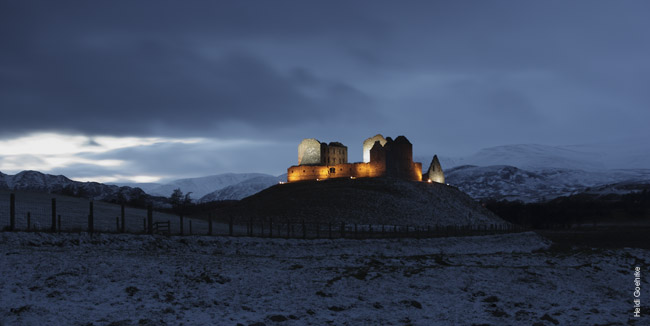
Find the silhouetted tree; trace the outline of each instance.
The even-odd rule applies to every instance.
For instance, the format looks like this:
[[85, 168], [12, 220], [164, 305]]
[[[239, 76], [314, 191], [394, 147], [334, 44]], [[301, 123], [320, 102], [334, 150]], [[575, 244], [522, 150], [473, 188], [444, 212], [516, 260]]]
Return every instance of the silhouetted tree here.
[[192, 205], [192, 201], [190, 196], [192, 192], [188, 192], [187, 194], [183, 194], [180, 188], [174, 189], [174, 190], [169, 199], [173, 209], [176, 213], [181, 214], [185, 212], [188, 207]]

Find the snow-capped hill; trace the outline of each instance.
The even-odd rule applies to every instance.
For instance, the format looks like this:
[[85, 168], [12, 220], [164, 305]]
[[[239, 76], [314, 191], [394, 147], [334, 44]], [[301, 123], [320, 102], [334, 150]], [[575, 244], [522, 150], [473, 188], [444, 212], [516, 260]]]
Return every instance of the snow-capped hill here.
[[234, 185], [231, 185], [215, 191], [204, 196], [198, 201], [202, 203], [221, 200], [239, 200], [257, 193], [267, 188], [277, 184], [281, 181], [286, 181], [286, 173], [282, 179], [282, 176], [277, 177], [264, 175], [249, 179]]
[[47, 191], [61, 189], [72, 184], [74, 182], [66, 177], [61, 175], [52, 175], [46, 174], [36, 171], [22, 171], [15, 175], [5, 175], [5, 182], [8, 189], [18, 190]]
[[126, 201], [140, 200], [148, 196], [140, 188], [122, 187], [114, 185], [108, 185], [95, 182], [78, 182], [61, 175], [54, 175], [46, 174], [36, 171], [23, 171], [15, 175], [8, 175], [0, 173], [0, 189], [40, 192], [61, 194], [107, 201], [114, 201], [122, 199]]
[[620, 170], [586, 171], [573, 169], [551, 168], [540, 169], [529, 171], [512, 166], [500, 165], [483, 167], [466, 165], [445, 170], [446, 179], [448, 183], [457, 187], [476, 199], [495, 199], [520, 200], [528, 202], [554, 198], [585, 191], [590, 188], [623, 182], [642, 183], [650, 179], [650, 170]]
[[168, 197], [172, 194], [174, 190], [180, 188], [183, 193], [187, 193], [192, 192], [191, 197], [197, 199], [217, 190], [240, 183], [246, 180], [263, 176], [270, 176], [270, 175], [258, 173], [226, 173], [222, 174], [202, 177], [176, 180], [166, 184], [155, 187], [147, 191], [150, 194]]

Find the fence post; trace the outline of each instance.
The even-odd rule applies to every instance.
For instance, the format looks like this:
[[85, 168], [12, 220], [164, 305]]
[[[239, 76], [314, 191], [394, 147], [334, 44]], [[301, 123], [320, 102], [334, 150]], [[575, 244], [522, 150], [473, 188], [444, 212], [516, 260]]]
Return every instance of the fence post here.
[[179, 215], [180, 223], [180, 235], [182, 236], [184, 232], [184, 222], [183, 215]]
[[51, 201], [51, 230], [52, 232], [56, 232], [56, 198], [52, 198]]
[[260, 220], [260, 225], [261, 229], [260, 234], [261, 237], [264, 237], [264, 220], [263, 216]]
[[60, 233], [62, 229], [61, 226], [61, 215], [58, 215], [58, 229]]
[[121, 204], [121, 230], [120, 228], [121, 233], [125, 233], [126, 229], [125, 228], [125, 205], [123, 204]]
[[232, 236], [233, 236], [233, 217], [230, 217], [229, 222], [229, 235]]
[[287, 232], [286, 237], [287, 239], [290, 238], [290, 220], [287, 220]]
[[213, 233], [213, 226], [212, 217], [212, 213], [209, 213], [208, 216], [209, 223], [208, 227], [209, 225], [208, 235], [212, 235]]
[[30, 231], [31, 227], [31, 213], [29, 212], [27, 212], [27, 231]]
[[147, 224], [148, 230], [147, 228], [148, 234], [153, 234], [153, 211], [152, 204], [149, 204], [147, 207]]
[[94, 232], [94, 204], [92, 200], [89, 202], [89, 206], [88, 225], [88, 232], [91, 234], [95, 233]]
[[16, 194], [12, 193], [10, 195], [10, 230], [13, 231], [14, 231], [16, 226], [15, 211], [15, 195]]

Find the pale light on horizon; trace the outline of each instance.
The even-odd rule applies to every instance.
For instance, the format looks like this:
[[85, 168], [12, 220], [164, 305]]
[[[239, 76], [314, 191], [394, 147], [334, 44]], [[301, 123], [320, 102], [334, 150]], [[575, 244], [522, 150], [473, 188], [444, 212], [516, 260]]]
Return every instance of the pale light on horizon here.
[[110, 176], [99, 176], [76, 178], [70, 178], [75, 181], [86, 182], [113, 183], [130, 183], [128, 182], [137, 183], [155, 183], [160, 181], [164, 179], [164, 176], [158, 176], [138, 175], [134, 176], [122, 175], [114, 175]]

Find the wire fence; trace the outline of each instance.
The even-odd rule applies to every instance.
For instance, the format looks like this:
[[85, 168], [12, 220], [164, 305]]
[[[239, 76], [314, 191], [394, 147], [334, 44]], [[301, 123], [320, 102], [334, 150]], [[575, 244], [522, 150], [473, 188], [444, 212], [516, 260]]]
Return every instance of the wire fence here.
[[421, 238], [482, 235], [519, 232], [528, 231], [522, 227], [512, 224], [448, 225], [379, 225], [339, 222], [317, 223], [294, 219], [274, 220], [270, 218], [226, 219], [211, 212], [198, 216], [189, 217], [156, 210], [151, 205], [146, 209], [129, 207], [122, 205], [51, 194], [10, 192], [12, 193], [0, 193], [0, 222], [6, 225], [1, 228], [7, 231], [89, 232], [136, 233], [174, 235], [206, 235], [317, 239], [351, 238], [356, 239], [389, 238]]

